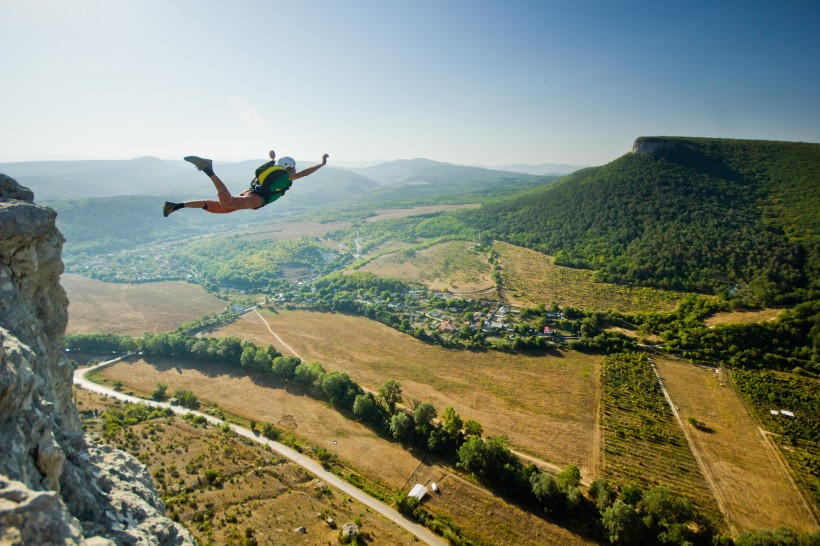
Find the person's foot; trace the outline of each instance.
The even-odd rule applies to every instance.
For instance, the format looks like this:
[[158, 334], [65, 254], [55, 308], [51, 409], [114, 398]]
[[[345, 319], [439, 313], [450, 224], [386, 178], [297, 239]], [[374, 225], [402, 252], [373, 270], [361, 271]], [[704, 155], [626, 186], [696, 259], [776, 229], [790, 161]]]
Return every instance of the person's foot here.
[[197, 156], [187, 156], [182, 159], [188, 162], [192, 163], [198, 170], [202, 171], [206, 169], [212, 169], [212, 159], [207, 159], [201, 158]]
[[175, 203], [169, 202], [166, 201], [163, 207], [163, 215], [164, 217], [168, 217], [175, 210]]

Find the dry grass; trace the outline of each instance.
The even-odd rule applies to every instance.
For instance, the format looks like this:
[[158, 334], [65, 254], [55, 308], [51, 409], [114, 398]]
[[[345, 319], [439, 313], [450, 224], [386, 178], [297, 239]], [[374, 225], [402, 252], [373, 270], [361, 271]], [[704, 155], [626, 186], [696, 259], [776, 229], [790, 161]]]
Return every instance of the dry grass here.
[[268, 378], [252, 378], [226, 366], [152, 358], [150, 362], [139, 360], [129, 363], [119, 363], [104, 370], [100, 375], [110, 380], [119, 380], [129, 388], [144, 394], [152, 392], [158, 382], [169, 385], [169, 392], [179, 389], [191, 390], [200, 398], [216, 404], [225, 411], [243, 418], [281, 425], [345, 461], [356, 461], [356, 469], [374, 481], [382, 481], [397, 489], [419, 462], [398, 444], [384, 441], [371, 430], [347, 418], [326, 404], [308, 396], [291, 394]]
[[732, 526], [740, 531], [764, 528], [774, 528], [785, 525], [804, 532], [818, 530], [814, 519], [805, 508], [800, 496], [793, 486], [771, 443], [762, 435], [756, 423], [747, 411], [741, 398], [724, 375], [715, 369], [698, 367], [684, 361], [669, 358], [656, 360], [658, 370], [672, 399], [683, 418], [693, 417], [706, 426], [700, 429], [691, 427], [690, 435], [717, 487], [719, 497], [722, 501]]
[[246, 240], [272, 239], [281, 240], [295, 239], [302, 237], [318, 237], [323, 236], [329, 232], [349, 228], [351, 224], [347, 222], [337, 222], [321, 223], [309, 221], [294, 221], [292, 222], [281, 222], [269, 224], [262, 227], [258, 227], [242, 230], [240, 238]]
[[[304, 360], [321, 362], [327, 370], [343, 370], [366, 389], [377, 390], [387, 379], [394, 378], [402, 384], [405, 400], [430, 401], [440, 413], [449, 404], [465, 419], [474, 419], [482, 424], [486, 435], [507, 435], [513, 448], [559, 465], [577, 464], [587, 478], [592, 470], [593, 432], [595, 420], [595, 369], [600, 358], [575, 352], [562, 353], [557, 356], [530, 356], [501, 353], [448, 350], [425, 344], [409, 336], [367, 319], [339, 314], [297, 311], [262, 314], [273, 331]], [[233, 335], [250, 339], [260, 345], [279, 345], [257, 315], [247, 315], [239, 321], [216, 332], [215, 336]]]
[[[143, 394], [151, 391], [159, 381], [168, 384], [171, 391], [177, 388], [191, 389], [200, 399], [216, 403], [225, 411], [259, 422], [272, 422], [291, 429], [297, 436], [326, 449], [344, 464], [370, 479], [394, 489], [402, 488], [406, 491], [420, 479], [424, 484], [432, 479], [443, 482], [442, 495], [426, 500], [425, 507], [453, 520], [469, 539], [480, 545], [564, 544], [571, 546], [592, 543], [566, 530], [503, 500], [438, 465], [428, 467], [397, 444], [377, 437], [373, 432], [346, 418], [325, 404], [303, 395], [292, 394], [281, 388], [273, 388], [262, 379], [255, 380], [234, 373], [225, 367], [156, 359], [149, 363], [143, 360], [111, 366], [102, 373], [107, 380], [121, 380], [126, 388]], [[253, 487], [240, 480], [237, 487], [202, 494], [200, 506], [209, 501], [235, 511], [248, 507], [252, 513], [246, 519], [248, 526], [256, 526], [269, 536], [288, 544], [302, 544], [290, 541], [290, 530], [298, 525], [308, 525], [308, 538], [319, 536], [323, 539], [308, 544], [325, 544], [328, 535], [317, 535], [323, 528], [315, 513], [330, 510], [317, 505], [310, 482], [304, 481], [290, 486], [294, 491], [282, 492], [281, 478], [265, 464], [253, 464], [254, 470], [233, 468], [230, 473], [242, 472], [243, 481], [261, 473], [265, 490], [278, 491], [276, 499], [254, 499]], [[384, 531], [373, 531], [375, 514], [362, 515], [366, 530], [376, 537], [383, 536]], [[179, 444], [193, 441], [180, 431], [174, 431]], [[405, 544], [401, 542], [375, 540], [372, 544]], [[341, 511], [337, 502], [329, 508], [334, 515]], [[189, 516], [180, 512], [183, 522]], [[338, 501], [338, 493], [330, 498]], [[209, 450], [216, 443], [211, 440]]]
[[207, 314], [220, 312], [226, 307], [225, 302], [214, 297], [198, 286], [179, 281], [136, 284], [107, 283], [74, 274], [63, 274], [61, 281], [70, 301], [67, 334], [86, 333], [115, 333], [124, 335], [139, 336], [146, 332], [154, 333], [170, 331], [182, 324]]
[[499, 254], [499, 260], [502, 265], [502, 276], [505, 298], [514, 305], [533, 306], [555, 302], [563, 307], [567, 305], [587, 310], [606, 310], [613, 309], [627, 313], [643, 311], [672, 311], [683, 296], [683, 293], [648, 288], [593, 282], [593, 272], [552, 265], [552, 258], [532, 250], [496, 241], [494, 248]]
[[464, 208], [478, 208], [481, 204], [462, 204], [460, 205], [432, 205], [418, 206], [410, 208], [392, 209], [385, 209], [373, 211], [375, 215], [367, 219], [368, 223], [388, 219], [398, 219], [418, 215], [463, 209]]
[[[471, 528], [471, 539], [478, 545], [486, 545], [509, 544], [519, 546], [561, 545], [570, 546], [596, 544], [595, 542], [575, 534], [567, 529], [551, 524], [541, 517], [495, 497], [485, 489], [439, 465], [420, 464], [405, 485], [405, 489], [409, 489], [418, 482], [428, 487], [429, 496], [424, 499], [424, 507], [431, 512], [449, 514], [460, 527]], [[438, 493], [432, 492], [431, 483], [436, 483], [439, 489]], [[497, 517], [503, 513], [506, 517]]]
[[764, 309], [760, 310], [739, 310], [717, 313], [709, 317], [704, 321], [707, 326], [711, 327], [720, 324], [748, 324], [775, 320], [782, 311], [781, 309]]
[[477, 252], [474, 244], [462, 241], [454, 241], [436, 245], [409, 255], [400, 252], [384, 255], [363, 266], [361, 270], [384, 276], [392, 277], [407, 282], [419, 282], [436, 291], [446, 291], [469, 297], [486, 297], [494, 293], [494, 283], [491, 276], [491, 267], [485, 256]]
[[[160, 491], [165, 493], [169, 514], [176, 513], [181, 523], [193, 533], [200, 544], [241, 544], [247, 528], [252, 528], [258, 545], [302, 544], [315, 545], [337, 544], [338, 531], [327, 526], [326, 519], [331, 516], [339, 527], [358, 518], [362, 522], [361, 531], [367, 535], [369, 543], [407, 545], [418, 543], [413, 536], [364, 505], [331, 487], [324, 489], [319, 481], [296, 464], [287, 461], [262, 446], [234, 435], [225, 435], [213, 427], [196, 427], [178, 417], [137, 424], [131, 428], [128, 442], [122, 433], [112, 442], [135, 455], [141, 453]], [[79, 411], [110, 408], [115, 404], [111, 399], [86, 391], [74, 390]], [[207, 485], [205, 470], [216, 470], [224, 484], [216, 487]], [[209, 513], [210, 533], [201, 522], [192, 521], [196, 513]], [[92, 430], [99, 428], [92, 417], [83, 423]], [[173, 494], [186, 486], [195, 492], [188, 495]], [[293, 532], [299, 526], [306, 526], [307, 534]]]

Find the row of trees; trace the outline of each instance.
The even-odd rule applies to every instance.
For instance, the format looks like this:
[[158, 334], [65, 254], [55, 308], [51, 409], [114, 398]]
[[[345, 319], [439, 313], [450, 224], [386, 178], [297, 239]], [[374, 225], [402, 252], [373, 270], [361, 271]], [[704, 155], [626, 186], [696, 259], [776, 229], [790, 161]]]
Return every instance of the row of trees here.
[[[452, 407], [446, 407], [440, 416], [430, 402], [413, 403], [410, 408], [402, 407], [402, 387], [396, 380], [388, 380], [375, 392], [366, 391], [344, 372], [325, 370], [319, 362], [304, 362], [294, 357], [281, 355], [271, 346], [261, 348], [236, 338], [194, 338], [177, 334], [160, 334], [137, 339], [108, 335], [80, 335], [67, 338], [67, 345], [73, 349], [94, 350], [140, 350], [159, 356], [213, 361], [231, 364], [246, 371], [269, 374], [318, 398], [329, 401], [335, 408], [414, 450], [421, 450], [459, 467], [499, 494], [517, 503], [539, 510], [584, 532], [607, 538], [614, 544], [708, 544], [712, 537], [722, 540], [709, 523], [696, 512], [689, 501], [664, 488], [653, 488], [645, 492], [634, 486], [617, 489], [604, 480], [593, 482], [587, 496], [580, 490], [580, 471], [572, 464], [556, 476], [541, 471], [533, 465], [526, 465], [508, 448], [504, 437], [483, 438], [481, 423], [462, 419]], [[265, 424], [262, 431], [266, 436], [277, 437], [275, 426]], [[156, 396], [167, 395], [165, 388]], [[411, 506], [411, 513], [419, 506]]]

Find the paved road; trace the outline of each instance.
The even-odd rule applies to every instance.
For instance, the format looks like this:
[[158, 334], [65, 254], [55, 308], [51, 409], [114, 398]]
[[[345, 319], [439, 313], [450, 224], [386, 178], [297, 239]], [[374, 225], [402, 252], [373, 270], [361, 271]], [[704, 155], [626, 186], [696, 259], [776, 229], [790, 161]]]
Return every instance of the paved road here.
[[[238, 434], [267, 446], [286, 458], [301, 466], [330, 485], [334, 486], [346, 494], [371, 508], [380, 514], [408, 531], [427, 544], [434, 546], [448, 546], [448, 542], [433, 533], [425, 527], [407, 519], [390, 506], [367, 494], [335, 475], [323, 469], [317, 462], [282, 444], [257, 435], [248, 429], [230, 423], [231, 429]], [[86, 379], [85, 375], [91, 371], [118, 362], [125, 357], [120, 357], [92, 367], [79, 369], [74, 372], [74, 384], [82, 388], [132, 403], [139, 403], [155, 407], [169, 408], [176, 413], [182, 415], [188, 413], [203, 417], [213, 424], [221, 426], [224, 422], [210, 415], [165, 403], [146, 400], [124, 394]]]

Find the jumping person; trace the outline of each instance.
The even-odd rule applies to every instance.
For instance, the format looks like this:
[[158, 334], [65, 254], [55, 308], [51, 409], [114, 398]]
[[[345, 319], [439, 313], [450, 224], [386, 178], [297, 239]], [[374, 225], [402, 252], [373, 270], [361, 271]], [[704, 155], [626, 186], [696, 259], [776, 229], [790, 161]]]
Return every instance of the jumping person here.
[[167, 217], [173, 212], [182, 208], [203, 209], [212, 213], [229, 213], [244, 209], [258, 209], [280, 198], [291, 186], [293, 181], [311, 174], [326, 164], [329, 154], [324, 154], [322, 163], [298, 172], [293, 158], [287, 157], [280, 158], [277, 166], [274, 151], [269, 151], [271, 161], [257, 168], [255, 172], [255, 177], [251, 183], [250, 188], [235, 196], [231, 195], [224, 184], [214, 172], [212, 160], [189, 155], [183, 159], [189, 162], [208, 175], [214, 185], [217, 192], [217, 200], [199, 200], [176, 203], [166, 201], [163, 207], [163, 216]]

